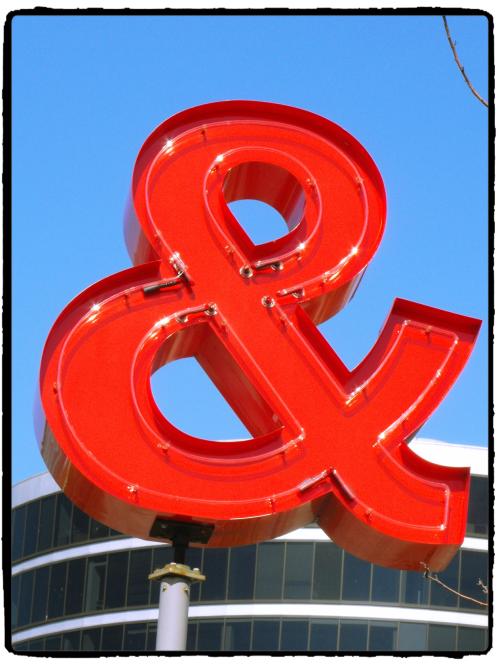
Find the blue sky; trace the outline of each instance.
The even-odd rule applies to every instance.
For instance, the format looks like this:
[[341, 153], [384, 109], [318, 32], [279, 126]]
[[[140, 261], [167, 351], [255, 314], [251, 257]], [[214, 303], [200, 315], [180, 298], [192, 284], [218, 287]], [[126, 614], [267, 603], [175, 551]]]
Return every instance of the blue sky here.
[[[135, 158], [142, 143], [162, 120], [187, 107], [224, 99], [257, 99], [302, 107], [331, 119], [353, 134], [372, 155], [384, 179], [389, 204], [385, 237], [352, 302], [320, 329], [348, 366], [355, 366], [372, 346], [396, 296], [482, 319], [483, 327], [468, 365], [447, 398], [421, 430], [419, 436], [486, 446], [488, 435], [488, 322], [488, 113], [467, 88], [453, 60], [440, 16], [168, 16], [74, 16], [18, 16], [13, 20], [12, 158], [13, 360], [13, 482], [45, 470], [34, 434], [32, 415], [39, 363], [46, 336], [62, 308], [88, 285], [131, 265], [123, 239], [123, 215]], [[164, 366], [153, 379], [153, 391], [166, 416], [179, 427], [196, 435], [212, 438], [244, 437], [246, 432], [189, 360]], [[483, 16], [450, 16], [449, 25], [468, 75], [483, 98], [488, 96], [487, 21]], [[250, 216], [262, 216], [250, 232], [269, 239], [282, 234], [281, 222], [262, 205], [237, 211], [245, 227]]]

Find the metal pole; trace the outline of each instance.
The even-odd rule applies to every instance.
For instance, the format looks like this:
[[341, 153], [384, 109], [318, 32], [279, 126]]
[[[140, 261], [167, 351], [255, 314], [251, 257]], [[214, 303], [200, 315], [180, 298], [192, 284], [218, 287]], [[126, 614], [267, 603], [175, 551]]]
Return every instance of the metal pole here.
[[186, 647], [188, 616], [190, 588], [190, 583], [183, 577], [173, 576], [161, 581], [159, 603], [159, 611], [157, 628], [156, 647], [157, 651], [167, 650], [184, 651]]
[[204, 581], [206, 577], [196, 568], [191, 569], [188, 565], [178, 563], [171, 563], [149, 575], [149, 580], [160, 580], [160, 592], [156, 644], [156, 651], [185, 651], [186, 649], [190, 587], [192, 583]]

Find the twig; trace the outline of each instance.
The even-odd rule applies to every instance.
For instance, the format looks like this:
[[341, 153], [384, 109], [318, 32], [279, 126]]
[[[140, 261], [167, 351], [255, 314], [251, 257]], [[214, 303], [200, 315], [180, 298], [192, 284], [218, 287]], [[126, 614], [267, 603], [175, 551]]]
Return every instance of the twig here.
[[[424, 577], [438, 584], [447, 590], [461, 598], [465, 599], [482, 606], [488, 606], [488, 602], [484, 602], [463, 594], [452, 588], [448, 586], [443, 582], [435, 575], [432, 575], [428, 567], [425, 563], [421, 563], [424, 567]], [[482, 585], [485, 593], [487, 593], [487, 588], [479, 579], [478, 585]]]
[[444, 15], [442, 16], [448, 40], [458, 67], [466, 83], [471, 91], [474, 95], [484, 106], [489, 107], [488, 102], [481, 97], [481, 96], [475, 89], [471, 83], [465, 72], [464, 66], [460, 63], [456, 49], [455, 44], [452, 40], [449, 29], [446, 17]]
[[478, 579], [477, 585], [481, 588], [484, 593], [487, 594], [489, 593], [488, 586], [485, 585], [481, 579]]

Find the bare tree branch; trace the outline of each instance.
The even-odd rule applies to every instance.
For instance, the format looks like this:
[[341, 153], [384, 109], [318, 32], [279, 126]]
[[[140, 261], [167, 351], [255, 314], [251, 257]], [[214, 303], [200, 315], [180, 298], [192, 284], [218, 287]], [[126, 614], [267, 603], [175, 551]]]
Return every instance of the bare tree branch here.
[[458, 67], [466, 83], [471, 91], [474, 95], [484, 106], [489, 107], [488, 102], [481, 97], [481, 96], [475, 89], [471, 83], [465, 72], [464, 66], [461, 63], [458, 57], [455, 44], [452, 40], [449, 29], [446, 17], [442, 16], [448, 40]]
[[[424, 567], [424, 577], [438, 584], [447, 590], [461, 598], [465, 599], [482, 606], [488, 606], [488, 602], [484, 602], [463, 594], [452, 588], [448, 586], [443, 582], [435, 575], [431, 574], [429, 568], [425, 563], [421, 563]], [[487, 594], [488, 590], [480, 579], [477, 584], [482, 587], [484, 592]]]

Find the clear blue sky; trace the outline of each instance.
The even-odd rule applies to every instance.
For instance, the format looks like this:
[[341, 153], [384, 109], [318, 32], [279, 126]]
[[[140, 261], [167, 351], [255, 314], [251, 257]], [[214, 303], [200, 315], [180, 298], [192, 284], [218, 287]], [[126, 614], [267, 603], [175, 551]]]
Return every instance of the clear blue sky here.
[[[70, 16], [17, 16], [13, 22], [13, 208], [12, 229], [13, 251], [13, 482], [45, 470], [34, 435], [32, 413], [39, 363], [46, 336], [61, 309], [88, 285], [131, 265], [123, 240], [122, 221], [134, 160], [143, 141], [162, 120], [187, 107], [223, 99], [256, 99], [298, 106], [320, 114], [343, 126], [369, 150], [383, 175], [388, 196], [388, 216], [385, 237], [353, 300], [341, 313], [320, 328], [347, 366], [354, 367], [371, 348], [396, 296], [483, 319], [483, 328], [472, 356], [459, 381], [418, 435], [458, 443], [487, 445], [488, 190], [487, 173], [488, 141], [487, 111], [471, 94], [457, 69], [439, 16], [154, 16]], [[153, 391], [167, 417], [181, 428], [196, 435], [214, 438], [246, 437], [244, 429], [189, 361], [177, 361], [160, 370], [153, 380]], [[449, 24], [461, 59], [474, 86], [487, 98], [487, 21], [481, 16], [449, 17]], [[279, 221], [263, 212], [259, 233], [280, 236]]]

